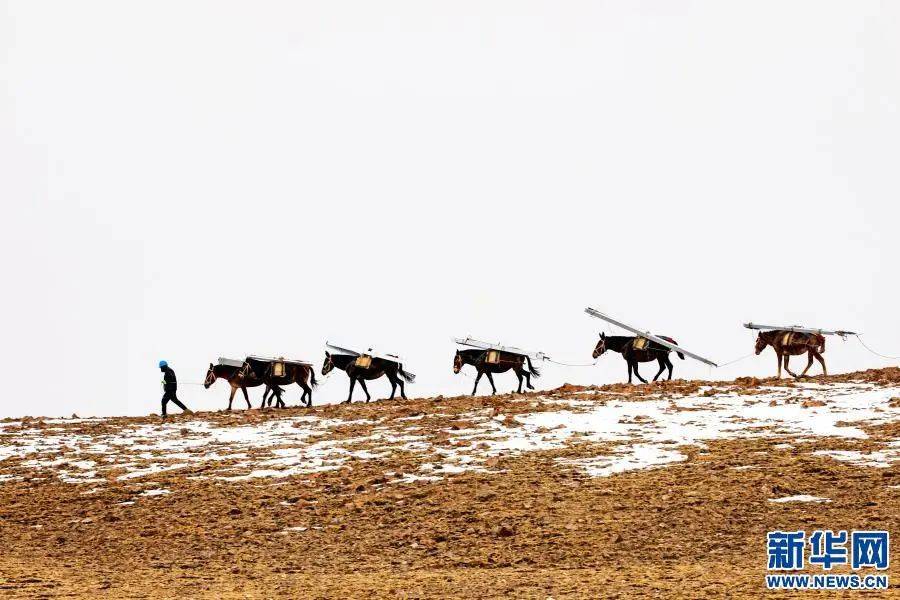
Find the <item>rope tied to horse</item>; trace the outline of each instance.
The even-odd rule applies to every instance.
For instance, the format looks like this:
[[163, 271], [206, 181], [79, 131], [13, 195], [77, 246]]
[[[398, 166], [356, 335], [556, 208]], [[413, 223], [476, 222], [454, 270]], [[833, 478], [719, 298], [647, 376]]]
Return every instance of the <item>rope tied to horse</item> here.
[[862, 339], [861, 334], [854, 334], [862, 346], [867, 350], [874, 355], [890, 360], [900, 360], [900, 356], [890, 356], [879, 353], [870, 348]]
[[549, 357], [545, 357], [544, 360], [559, 365], [571, 367], [591, 367], [597, 364], [596, 360], [592, 363], [568, 363], [555, 360]]
[[745, 355], [738, 358], [718, 365], [717, 368], [722, 368], [742, 361], [746, 359], [755, 355], [755, 351]]

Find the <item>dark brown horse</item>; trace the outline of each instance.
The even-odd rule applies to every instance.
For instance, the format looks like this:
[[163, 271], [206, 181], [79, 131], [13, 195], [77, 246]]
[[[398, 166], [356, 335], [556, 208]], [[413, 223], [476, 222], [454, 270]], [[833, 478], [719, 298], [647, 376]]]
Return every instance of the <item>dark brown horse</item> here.
[[[827, 376], [827, 369], [822, 354], [825, 350], [825, 337], [819, 334], [781, 330], [760, 331], [755, 346], [755, 352], [758, 356], [767, 346], [771, 345], [776, 353], [778, 364], [778, 378], [781, 378], [782, 362], [786, 371], [795, 378], [804, 377], [812, 365], [814, 358], [819, 361], [823, 369], [823, 373]], [[794, 355], [800, 355], [808, 353], [808, 364], [799, 377], [789, 369], [789, 356]]]
[[242, 376], [242, 367], [236, 366], [218, 364], [214, 365], [211, 362], [204, 382], [204, 386], [207, 390], [218, 378], [225, 379], [231, 387], [231, 391], [227, 410], [231, 411], [234, 395], [239, 388], [242, 392], [248, 405], [248, 409], [252, 407], [247, 392], [247, 387], [256, 387], [264, 384], [263, 380], [252, 375], [246, 376]]
[[[492, 395], [496, 394], [496, 388], [493, 380], [492, 373], [503, 373], [512, 369], [518, 378], [518, 384], [517, 393], [522, 393], [522, 384], [524, 376], [528, 389], [534, 389], [531, 383], [531, 377], [540, 378], [540, 372], [533, 365], [529, 356], [496, 350], [470, 349], [457, 350], [454, 360], [453, 369], [454, 374], [458, 374], [466, 363], [472, 365], [478, 370], [472, 394], [474, 397], [481, 377], [486, 374], [492, 388]], [[527, 370], [525, 366], [526, 360], [528, 365]]]
[[331, 354], [327, 351], [322, 369], [322, 376], [326, 375], [335, 368], [345, 371], [350, 379], [350, 387], [348, 398], [344, 403], [350, 403], [355, 385], [358, 380], [367, 397], [366, 402], [370, 402], [371, 398], [364, 381], [378, 379], [385, 374], [392, 385], [391, 400], [395, 397], [396, 390], [399, 384], [402, 399], [406, 399], [404, 382], [413, 383], [415, 379], [414, 375], [403, 370], [403, 364], [372, 356], [368, 366], [361, 366], [365, 361], [357, 361], [357, 356], [342, 354]]
[[[242, 371], [245, 375], [252, 373], [254, 377], [263, 381], [266, 385], [260, 409], [264, 408], [268, 397], [268, 406], [271, 406], [273, 397], [276, 401], [276, 407], [282, 408], [286, 406], [281, 397], [284, 390], [281, 386], [288, 386], [295, 383], [301, 387], [303, 391], [301, 401], [307, 407], [312, 407], [312, 389], [318, 386], [312, 366], [304, 363], [289, 361], [280, 363], [283, 367], [280, 375], [275, 375], [275, 361], [263, 360], [248, 356]], [[271, 391], [272, 397], [268, 396]]]
[[[638, 363], [645, 362], [658, 361], [660, 369], [652, 380], [656, 382], [664, 370], [668, 369], [668, 380], [671, 380], [673, 372], [673, 365], [669, 358], [670, 348], [646, 339], [633, 336], [607, 336], [601, 332], [600, 338], [592, 354], [595, 359], [608, 350], [620, 352], [628, 365], [628, 383], [632, 383], [632, 372], [642, 383], [648, 383], [638, 372]], [[656, 336], [672, 343], [677, 344], [674, 339], [664, 336]], [[685, 356], [681, 352], [677, 352], [680, 359], [684, 360]]]

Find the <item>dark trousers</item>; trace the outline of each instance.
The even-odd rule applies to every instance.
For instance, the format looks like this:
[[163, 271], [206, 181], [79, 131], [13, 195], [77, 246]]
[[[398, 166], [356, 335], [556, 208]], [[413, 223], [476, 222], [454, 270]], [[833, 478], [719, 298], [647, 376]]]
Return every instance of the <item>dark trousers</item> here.
[[172, 389], [173, 390], [165, 390], [164, 394], [161, 401], [162, 409], [162, 416], [166, 416], [166, 407], [168, 402], [171, 401], [177, 406], [181, 408], [184, 412], [188, 408], [181, 402], [177, 399], [176, 394], [176, 390]]

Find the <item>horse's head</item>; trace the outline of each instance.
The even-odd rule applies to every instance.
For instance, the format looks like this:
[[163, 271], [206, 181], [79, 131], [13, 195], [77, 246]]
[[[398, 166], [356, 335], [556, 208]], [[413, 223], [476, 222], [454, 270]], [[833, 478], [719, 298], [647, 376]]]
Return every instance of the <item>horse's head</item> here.
[[755, 354], [758, 355], [767, 347], [769, 342], [764, 335], [764, 332], [760, 332], [758, 335], [755, 346]]
[[464, 364], [462, 355], [460, 353], [457, 349], [454, 359], [453, 366], [453, 370], [454, 374], [458, 374], [462, 368]]
[[606, 339], [605, 332], [600, 332], [600, 338], [591, 356], [595, 359], [601, 355], [607, 350], [606, 345]]
[[217, 377], [215, 372], [214, 365], [210, 362], [208, 371], [206, 375], [204, 383], [204, 387], [207, 389], [216, 381]]
[[325, 359], [323, 363], [322, 370], [322, 375], [325, 376], [334, 369], [334, 363], [330, 354], [326, 351], [325, 355]]

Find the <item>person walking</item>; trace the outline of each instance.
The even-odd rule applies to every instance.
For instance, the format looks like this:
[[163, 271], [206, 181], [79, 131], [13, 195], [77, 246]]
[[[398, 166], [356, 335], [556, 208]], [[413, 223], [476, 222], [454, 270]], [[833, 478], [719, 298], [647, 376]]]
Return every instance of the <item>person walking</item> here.
[[176, 395], [177, 389], [177, 379], [174, 370], [169, 366], [165, 360], [160, 360], [159, 366], [164, 378], [164, 394], [161, 401], [161, 414], [164, 419], [167, 415], [166, 408], [167, 404], [170, 400], [188, 414], [192, 413], [184, 404], [178, 400]]

